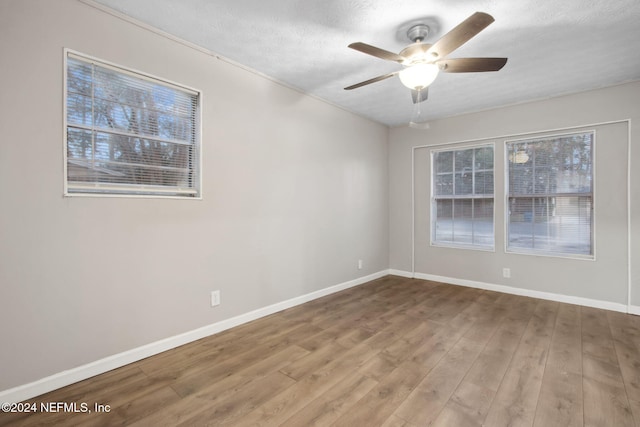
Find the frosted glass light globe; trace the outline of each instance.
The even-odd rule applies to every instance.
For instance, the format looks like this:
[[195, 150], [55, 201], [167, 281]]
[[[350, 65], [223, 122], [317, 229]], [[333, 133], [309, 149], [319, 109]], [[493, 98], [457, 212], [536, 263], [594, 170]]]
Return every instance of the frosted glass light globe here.
[[429, 86], [436, 78], [439, 70], [437, 65], [428, 63], [426, 64], [418, 64], [410, 66], [400, 71], [399, 76], [402, 83], [407, 87], [413, 90], [423, 89]]

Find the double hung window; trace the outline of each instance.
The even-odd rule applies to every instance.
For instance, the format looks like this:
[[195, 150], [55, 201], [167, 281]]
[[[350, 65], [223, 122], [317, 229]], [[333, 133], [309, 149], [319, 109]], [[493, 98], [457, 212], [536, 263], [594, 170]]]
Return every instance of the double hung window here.
[[593, 154], [594, 132], [586, 132], [526, 140], [510, 141], [506, 142], [508, 170], [508, 191], [507, 200], [508, 218], [507, 252], [533, 253], [551, 255], [564, 255], [591, 258], [594, 254], [593, 231]]
[[494, 248], [494, 150], [493, 145], [481, 145], [451, 150], [432, 151], [432, 245], [464, 247], [489, 250]]
[[199, 92], [184, 87], [67, 51], [66, 58], [66, 90], [65, 97], [66, 134], [65, 149], [66, 161], [65, 194], [118, 194], [190, 197], [200, 197], [200, 177]]

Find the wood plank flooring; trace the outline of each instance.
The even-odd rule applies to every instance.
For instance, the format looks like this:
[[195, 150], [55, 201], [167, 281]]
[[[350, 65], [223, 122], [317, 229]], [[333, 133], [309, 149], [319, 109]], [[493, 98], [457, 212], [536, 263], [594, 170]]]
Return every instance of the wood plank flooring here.
[[[392, 426], [543, 426], [640, 426], [640, 317], [619, 313], [420, 280], [389, 276], [298, 306], [35, 398], [29, 402], [87, 403], [91, 413], [0, 414], [0, 425], [113, 426]], [[111, 406], [108, 413], [93, 412], [95, 403]]]

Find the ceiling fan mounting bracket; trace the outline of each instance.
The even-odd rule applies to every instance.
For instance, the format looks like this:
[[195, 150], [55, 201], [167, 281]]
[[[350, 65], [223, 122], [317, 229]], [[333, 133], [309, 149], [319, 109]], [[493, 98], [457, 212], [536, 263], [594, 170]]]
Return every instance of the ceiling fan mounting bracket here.
[[417, 24], [410, 27], [407, 31], [407, 37], [414, 43], [423, 42], [429, 34], [430, 30], [429, 26], [425, 24]]

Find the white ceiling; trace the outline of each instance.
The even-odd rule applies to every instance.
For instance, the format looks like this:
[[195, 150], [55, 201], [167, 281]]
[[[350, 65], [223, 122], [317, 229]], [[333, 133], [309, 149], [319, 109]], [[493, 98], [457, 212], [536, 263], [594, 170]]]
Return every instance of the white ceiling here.
[[381, 60], [348, 48], [348, 44], [359, 41], [397, 53], [410, 42], [405, 35], [409, 23], [426, 21], [433, 29], [426, 41], [432, 43], [476, 11], [490, 13], [496, 21], [448, 57], [509, 57], [507, 65], [500, 72], [455, 74], [442, 72], [429, 88], [429, 99], [424, 103], [430, 119], [438, 118], [607, 86], [640, 79], [640, 0], [628, 0], [310, 0], [95, 0], [102, 4], [268, 76], [278, 81], [365, 117], [390, 126], [399, 126], [408, 123], [413, 105], [409, 91], [395, 77], [347, 92], [343, 87], [402, 68], [399, 64]]

